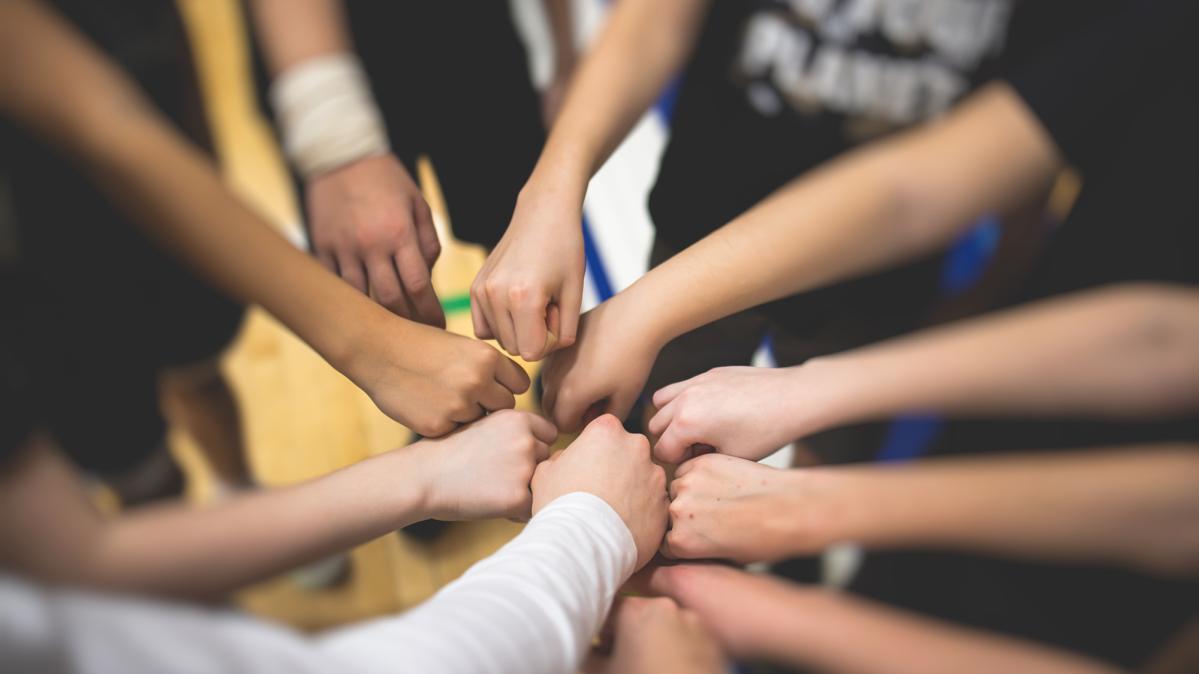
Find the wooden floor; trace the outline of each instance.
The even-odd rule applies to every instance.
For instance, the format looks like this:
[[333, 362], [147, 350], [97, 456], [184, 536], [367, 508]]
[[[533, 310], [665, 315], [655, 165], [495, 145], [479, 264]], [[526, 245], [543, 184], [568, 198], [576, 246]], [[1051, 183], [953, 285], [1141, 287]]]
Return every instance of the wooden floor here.
[[[244, 418], [246, 443], [255, 474], [264, 484], [279, 485], [304, 480], [410, 442], [411, 432], [377, 412], [371, 401], [294, 336], [259, 310], [251, 310], [240, 336], [224, 360], [226, 374], [234, 386]], [[520, 526], [503, 521], [454, 524], [446, 536], [426, 545], [393, 533], [352, 552], [352, 576], [346, 584], [327, 590], [306, 592], [284, 577], [248, 590], [237, 599], [247, 610], [304, 628], [318, 628], [390, 612], [421, 601], [514, 535]], [[298, 235], [298, 219], [292, 191], [277, 148], [252, 94], [242, 20], [234, 0], [178, 0], [191, 32], [224, 172], [231, 187], [291, 237]], [[443, 229], [444, 252], [434, 271], [434, 283], [442, 298], [463, 297], [485, 254], [480, 249], [453, 242]], [[203, 461], [187, 436], [172, 431], [171, 442], [192, 477], [192, 497], [204, 499], [209, 486]], [[424, 164], [419, 175], [439, 222], [446, 223], [432, 168]], [[470, 333], [470, 312], [460, 310], [448, 315], [449, 330]], [[519, 402], [523, 409], [532, 409], [528, 394]]]

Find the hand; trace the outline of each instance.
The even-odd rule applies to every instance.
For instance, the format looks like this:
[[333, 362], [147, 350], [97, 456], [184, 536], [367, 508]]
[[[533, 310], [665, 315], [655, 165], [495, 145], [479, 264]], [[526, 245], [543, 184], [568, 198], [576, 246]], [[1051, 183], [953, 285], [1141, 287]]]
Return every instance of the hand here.
[[392, 154], [366, 158], [310, 179], [307, 191], [313, 249], [321, 263], [363, 293], [368, 293], [382, 305], [398, 315], [437, 327], [445, 327], [445, 316], [431, 283], [431, 270], [441, 251], [430, 210], [418, 187], [400, 162]]
[[501, 517], [526, 519], [531, 515], [532, 495], [529, 486], [537, 464], [549, 456], [549, 447], [557, 437], [557, 431], [550, 422], [536, 415], [506, 410], [488, 416], [444, 438], [423, 440], [410, 447], [418, 462], [425, 492], [424, 511], [428, 517], [445, 520], [469, 520]]
[[488, 344], [438, 329], [407, 321], [380, 311], [381, 321], [367, 321], [356, 327], [362, 338], [350, 341], [356, 346], [346, 357], [349, 365], [334, 364], [369, 395], [381, 411], [420, 434], [432, 437], [444, 435], [490, 412], [514, 408], [516, 395], [528, 390], [530, 380], [524, 370]]
[[680, 564], [659, 567], [649, 572], [648, 588], [652, 593], [673, 599], [683, 608], [696, 614], [705, 628], [714, 636], [726, 652], [737, 658], [750, 658], [762, 656], [769, 650], [770, 628], [788, 624], [786, 613], [791, 609], [785, 599], [804, 592], [815, 593], [777, 580], [714, 564]]
[[653, 402], [658, 411], [648, 424], [649, 435], [659, 438], [655, 447], [655, 457], [662, 462], [678, 463], [689, 458], [696, 446], [710, 447], [720, 453], [757, 461], [798, 438], [819, 429], [819, 419], [830, 399], [831, 390], [841, 386], [841, 382], [827, 375], [827, 368], [819, 361], [813, 360], [806, 364], [791, 368], [722, 367], [665, 387], [654, 393]]
[[793, 554], [818, 551], [822, 543], [815, 534], [815, 523], [825, 516], [815, 472], [781, 470], [743, 459], [717, 454], [709, 454], [694, 458], [681, 465], [670, 486], [671, 504], [669, 509], [671, 525], [663, 544], [663, 555], [686, 559], [728, 559], [742, 563], [777, 560]]
[[637, 330], [640, 319], [636, 312], [620, 303], [622, 298], [618, 296], [587, 313], [580, 321], [578, 342], [573, 346], [556, 353], [545, 364], [542, 375], [544, 386], [543, 407], [547, 415], [565, 432], [573, 432], [586, 423], [592, 415], [608, 413], [622, 419], [626, 417], [639, 396], [660, 349], [659, 341]]
[[530, 362], [541, 359], [554, 349], [572, 345], [575, 340], [581, 303], [585, 263], [581, 223], [584, 183], [579, 185], [560, 188], [525, 188], [519, 197], [509, 228], [485, 262], [471, 286], [472, 316], [476, 335], [481, 339], [496, 339], [509, 354], [518, 355]]
[[672, 599], [664, 598], [627, 597], [619, 601], [610, 620], [614, 624], [615, 644], [608, 671], [617, 674], [722, 674], [729, 671], [728, 663], [715, 642], [694, 613], [679, 607]]
[[532, 481], [534, 513], [560, 496], [581, 491], [594, 494], [609, 504], [620, 516], [632, 534], [638, 550], [638, 567], [644, 565], [653, 555], [660, 544], [667, 520], [667, 504], [664, 470], [651, 462], [648, 441], [643, 435], [628, 434], [614, 416], [602, 416], [591, 423], [569, 447], [538, 466]]

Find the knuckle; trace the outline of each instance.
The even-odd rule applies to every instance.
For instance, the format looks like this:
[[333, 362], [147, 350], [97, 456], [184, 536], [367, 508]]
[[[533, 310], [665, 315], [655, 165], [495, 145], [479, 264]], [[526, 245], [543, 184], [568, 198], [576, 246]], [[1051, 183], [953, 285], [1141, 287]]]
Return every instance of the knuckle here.
[[430, 280], [427, 275], [420, 273], [420, 270], [410, 270], [406, 268], [401, 274], [404, 285], [412, 294], [419, 294], [428, 290], [430, 286]]

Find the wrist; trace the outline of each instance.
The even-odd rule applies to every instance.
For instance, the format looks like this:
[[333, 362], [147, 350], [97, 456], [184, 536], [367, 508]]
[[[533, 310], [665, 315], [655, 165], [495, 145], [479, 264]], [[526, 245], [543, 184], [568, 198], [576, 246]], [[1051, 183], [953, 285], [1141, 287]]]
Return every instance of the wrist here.
[[871, 512], [870, 506], [863, 507], [860, 502], [870, 494], [863, 494], [855, 477], [849, 469], [829, 468], [795, 469], [780, 472], [783, 483], [780, 492], [783, 496], [763, 517], [777, 516], [767, 520], [777, 522], [773, 536], [785, 543], [784, 556], [810, 555], [842, 542], [857, 542], [864, 533], [864, 526], [870, 523], [861, 511]]
[[834, 356], [812, 358], [800, 365], [788, 369], [788, 389], [799, 394], [786, 396], [782, 399], [788, 408], [780, 418], [787, 438], [800, 438], [856, 420], [851, 406], [862, 393], [851, 368], [846, 368], [841, 360]]
[[345, 495], [353, 495], [352, 517], [364, 522], [373, 521], [372, 528], [375, 536], [430, 517], [433, 511], [430, 501], [430, 486], [418, 449], [420, 442], [409, 446], [368, 458], [341, 471], [346, 483], [337, 493], [337, 501], [345, 502]]
[[668, 320], [664, 320], [664, 313], [656, 312], [652, 300], [652, 293], [643, 288], [639, 288], [636, 281], [633, 285], [621, 291], [601, 304], [613, 324], [622, 326], [621, 331], [629, 337], [626, 341], [644, 349], [655, 358], [664, 346], [679, 334]]
[[[408, 354], [423, 352], [418, 342], [422, 339], [417, 324], [392, 314], [365, 296], [355, 292], [347, 286], [354, 296], [355, 311], [352, 316], [330, 322], [336, 327], [327, 353], [322, 353], [333, 367], [370, 395], [378, 378], [383, 372], [403, 364], [402, 358]], [[385, 353], [386, 363], [381, 362]]]

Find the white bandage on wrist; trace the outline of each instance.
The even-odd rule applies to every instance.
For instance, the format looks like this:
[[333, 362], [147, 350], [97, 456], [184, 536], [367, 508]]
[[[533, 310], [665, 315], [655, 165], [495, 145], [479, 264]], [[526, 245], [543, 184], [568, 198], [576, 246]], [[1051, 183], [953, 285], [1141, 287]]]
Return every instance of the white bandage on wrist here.
[[350, 54], [338, 53], [310, 59], [290, 68], [275, 78], [270, 91], [270, 99], [279, 121], [285, 153], [305, 178], [311, 178], [366, 157], [387, 154], [390, 149], [381, 114], [372, 96], [367, 78], [357, 58]]

